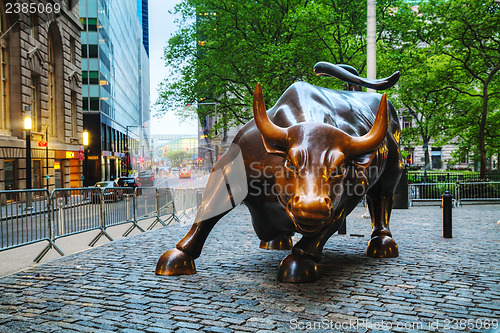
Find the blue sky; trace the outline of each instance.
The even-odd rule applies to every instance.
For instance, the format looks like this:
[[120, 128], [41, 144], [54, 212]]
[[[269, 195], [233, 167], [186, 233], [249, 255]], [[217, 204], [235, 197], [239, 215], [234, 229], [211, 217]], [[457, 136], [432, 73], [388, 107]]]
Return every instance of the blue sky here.
[[[165, 77], [167, 72], [165, 66], [164, 61], [161, 59], [163, 55], [163, 48], [165, 47], [170, 36], [177, 30], [174, 22], [175, 17], [168, 13], [182, 0], [149, 0], [149, 7], [150, 55], [150, 71], [151, 87], [150, 91], [152, 114], [154, 114], [154, 104], [158, 97], [157, 89], [159, 84]], [[174, 110], [170, 110], [162, 119], [152, 117], [152, 134], [197, 134], [197, 121], [184, 121], [180, 122], [174, 114]]]

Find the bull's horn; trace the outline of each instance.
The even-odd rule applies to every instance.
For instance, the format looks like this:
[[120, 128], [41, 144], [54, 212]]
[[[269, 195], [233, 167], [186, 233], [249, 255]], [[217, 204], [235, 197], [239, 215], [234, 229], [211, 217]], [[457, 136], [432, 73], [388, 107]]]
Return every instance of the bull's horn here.
[[373, 150], [380, 145], [386, 136], [388, 129], [388, 122], [389, 124], [388, 113], [387, 98], [385, 92], [381, 97], [375, 121], [370, 131], [366, 134], [360, 137], [351, 137], [347, 138], [344, 148], [344, 153], [352, 156], [366, 153]]
[[253, 111], [256, 125], [263, 137], [278, 145], [284, 146], [287, 138], [287, 129], [278, 126], [273, 123], [268, 117], [266, 111], [265, 103], [263, 97], [262, 88], [260, 84], [261, 83], [257, 83], [254, 94], [253, 105]]

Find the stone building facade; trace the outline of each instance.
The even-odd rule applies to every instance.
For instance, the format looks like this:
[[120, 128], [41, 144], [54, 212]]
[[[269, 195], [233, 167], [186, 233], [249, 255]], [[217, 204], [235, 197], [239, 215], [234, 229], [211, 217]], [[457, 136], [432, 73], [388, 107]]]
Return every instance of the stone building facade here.
[[24, 118], [30, 116], [32, 120], [31, 134], [32, 178], [32, 188], [47, 188], [78, 187], [82, 185], [82, 133], [83, 123], [81, 89], [81, 50], [80, 33], [82, 25], [79, 19], [79, 7], [78, 0], [31, 0], [27, 2], [6, 1], [0, 0], [1, 17], [0, 30], [0, 77], [0, 189], [26, 189], [26, 138], [27, 132], [24, 128]]

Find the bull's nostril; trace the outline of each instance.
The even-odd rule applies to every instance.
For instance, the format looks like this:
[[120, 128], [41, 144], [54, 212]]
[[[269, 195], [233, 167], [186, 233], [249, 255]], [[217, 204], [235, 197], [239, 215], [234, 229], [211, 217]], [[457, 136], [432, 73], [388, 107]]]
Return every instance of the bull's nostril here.
[[326, 206], [330, 208], [331, 206], [331, 199], [329, 197], [325, 197], [324, 199], [323, 197], [323, 200], [326, 205]]
[[295, 197], [294, 195], [293, 202], [294, 204], [298, 204], [298, 203], [300, 200], [300, 196], [296, 195]]

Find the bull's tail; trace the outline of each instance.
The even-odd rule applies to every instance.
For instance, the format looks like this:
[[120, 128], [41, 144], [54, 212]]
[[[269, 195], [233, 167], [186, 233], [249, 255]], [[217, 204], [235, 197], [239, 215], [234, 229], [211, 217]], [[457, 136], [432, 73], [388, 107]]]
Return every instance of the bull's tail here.
[[314, 71], [316, 75], [323, 76], [334, 77], [339, 79], [352, 85], [356, 85], [376, 90], [383, 90], [388, 89], [395, 85], [399, 79], [400, 75], [399, 71], [386, 78], [380, 79], [371, 79], [360, 77], [357, 71], [353, 67], [346, 65], [337, 65], [326, 62], [318, 62], [314, 67]]

